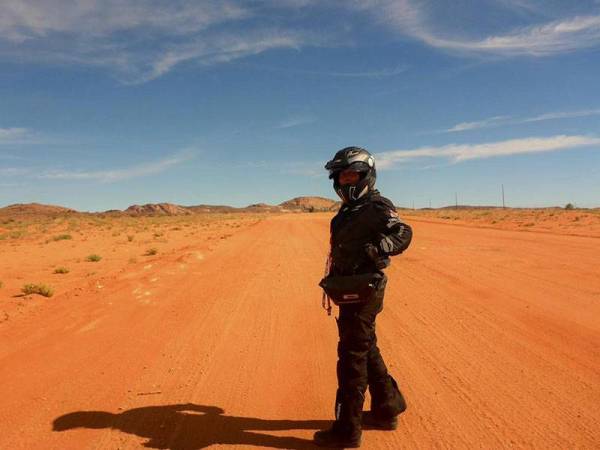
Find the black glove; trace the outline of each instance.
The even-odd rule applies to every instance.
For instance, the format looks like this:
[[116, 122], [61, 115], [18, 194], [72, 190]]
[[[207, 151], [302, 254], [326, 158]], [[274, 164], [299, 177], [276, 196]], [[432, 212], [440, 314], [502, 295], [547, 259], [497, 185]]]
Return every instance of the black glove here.
[[383, 257], [379, 255], [378, 248], [374, 245], [368, 242], [364, 247], [365, 252], [372, 261], [375, 262], [376, 268], [379, 270], [383, 269], [389, 266], [390, 262], [389, 258], [384, 256]]

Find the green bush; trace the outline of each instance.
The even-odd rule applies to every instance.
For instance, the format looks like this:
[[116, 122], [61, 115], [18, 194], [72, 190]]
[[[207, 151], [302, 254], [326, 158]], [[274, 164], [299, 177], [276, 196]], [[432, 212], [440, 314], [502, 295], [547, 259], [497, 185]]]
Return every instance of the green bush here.
[[564, 208], [564, 209], [568, 210], [572, 210], [576, 208], [575, 207], [572, 203], [567, 203]]
[[53, 296], [54, 292], [53, 288], [49, 286], [42, 284], [25, 284], [22, 289], [22, 291], [25, 295], [38, 294], [47, 297]]
[[26, 235], [25, 231], [21, 230], [16, 230], [18, 231], [5, 232], [7, 233], [0, 234], [0, 240], [3, 240], [7, 238], [14, 239], [18, 239]]
[[99, 255], [95, 254], [91, 254], [86, 257], [86, 261], [91, 262], [97, 262], [101, 260], [103, 258]]
[[69, 234], [62, 234], [60, 235], [55, 236], [51, 239], [54, 241], [67, 240], [71, 240], [72, 238], [73, 237]]
[[59, 267], [54, 270], [55, 275], [56, 274], [64, 274], [69, 273], [70, 270], [68, 268], [64, 267]]

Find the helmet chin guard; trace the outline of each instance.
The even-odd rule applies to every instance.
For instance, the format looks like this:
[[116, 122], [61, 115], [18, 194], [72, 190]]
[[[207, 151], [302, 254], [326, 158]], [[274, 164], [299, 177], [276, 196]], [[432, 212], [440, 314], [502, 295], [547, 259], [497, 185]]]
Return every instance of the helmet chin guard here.
[[[353, 203], [358, 201], [375, 188], [376, 172], [374, 157], [366, 150], [359, 147], [346, 147], [336, 153], [333, 159], [327, 162], [325, 167], [329, 172], [329, 178], [334, 180], [333, 186], [335, 191], [344, 203]], [[361, 178], [356, 184], [350, 185], [339, 185], [339, 173], [347, 169], [353, 170], [361, 174]]]
[[365, 195], [369, 190], [369, 186], [361, 180], [360, 182], [355, 185], [336, 185], [334, 182], [334, 187], [336, 192], [343, 202], [347, 203], [351, 203], [357, 201]]

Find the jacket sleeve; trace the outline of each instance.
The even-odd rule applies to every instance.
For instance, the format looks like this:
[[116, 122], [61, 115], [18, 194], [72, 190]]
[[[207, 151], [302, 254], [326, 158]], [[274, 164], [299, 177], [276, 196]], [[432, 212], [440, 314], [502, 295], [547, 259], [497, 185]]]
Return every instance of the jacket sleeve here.
[[383, 204], [378, 204], [375, 208], [375, 223], [378, 234], [378, 238], [375, 244], [381, 256], [391, 256], [400, 254], [408, 248], [412, 239], [412, 228], [407, 224], [402, 222], [393, 205]]

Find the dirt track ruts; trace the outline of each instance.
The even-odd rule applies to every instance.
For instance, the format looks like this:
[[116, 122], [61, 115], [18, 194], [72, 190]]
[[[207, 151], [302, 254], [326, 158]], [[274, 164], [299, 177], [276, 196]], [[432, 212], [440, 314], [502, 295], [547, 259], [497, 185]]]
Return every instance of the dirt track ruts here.
[[[83, 449], [150, 448], [195, 449], [217, 444], [274, 448], [312, 448], [310, 436], [331, 418], [335, 388], [336, 326], [320, 307], [319, 281], [327, 248], [329, 214], [274, 216], [231, 236], [210, 253], [193, 245], [178, 254], [155, 259], [151, 265], [116, 275], [103, 285], [85, 286], [48, 300], [27, 318], [0, 323], [0, 449]], [[408, 220], [415, 228], [415, 240], [406, 254], [393, 259], [383, 313], [378, 318], [379, 347], [407, 397], [409, 407], [395, 432], [364, 431], [364, 448], [599, 448], [600, 440], [600, 239], [452, 226]]]

